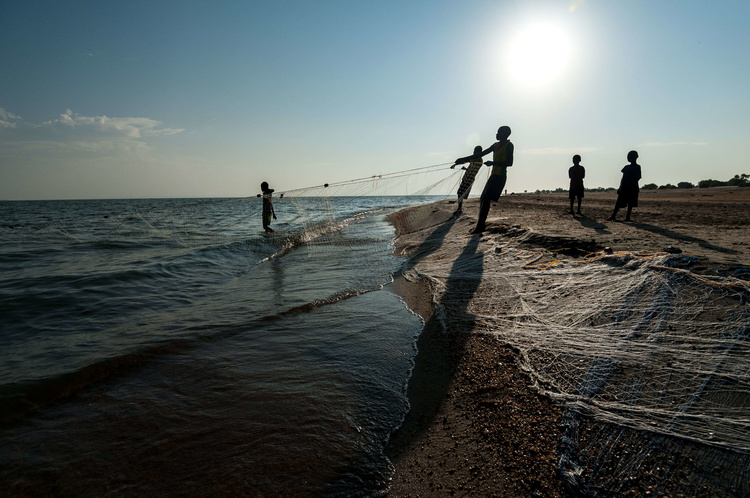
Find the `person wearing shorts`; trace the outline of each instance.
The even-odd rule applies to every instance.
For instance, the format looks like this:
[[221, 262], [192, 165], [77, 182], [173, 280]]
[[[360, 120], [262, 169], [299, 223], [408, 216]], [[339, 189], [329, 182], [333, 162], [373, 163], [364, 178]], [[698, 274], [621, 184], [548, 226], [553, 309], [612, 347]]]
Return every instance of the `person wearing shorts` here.
[[616, 221], [616, 216], [619, 209], [627, 206], [627, 212], [625, 221], [631, 221], [631, 213], [633, 208], [638, 206], [639, 188], [638, 182], [642, 177], [641, 170], [641, 166], [636, 162], [639, 156], [637, 152], [633, 150], [628, 153], [627, 158], [630, 163], [621, 170], [623, 175], [621, 181], [619, 189], [617, 191], [618, 196], [614, 210], [612, 214], [608, 219], [610, 221]]
[[474, 162], [491, 152], [493, 153], [493, 159], [484, 163], [492, 168], [491, 174], [480, 197], [480, 208], [477, 223], [471, 234], [481, 234], [484, 230], [491, 203], [498, 201], [506, 183], [507, 177], [507, 168], [513, 166], [514, 152], [514, 145], [508, 140], [511, 130], [509, 126], [501, 126], [498, 130], [496, 136], [497, 142], [478, 154], [457, 159], [454, 164], [462, 164], [470, 161]]
[[581, 209], [581, 203], [584, 196], [584, 187], [583, 180], [585, 176], [585, 171], [584, 167], [580, 165], [581, 159], [580, 155], [577, 154], [573, 156], [573, 166], [569, 169], [570, 187], [569, 191], [570, 207], [570, 214], [576, 214], [573, 210], [574, 200], [577, 199], [577, 214], [582, 216]]

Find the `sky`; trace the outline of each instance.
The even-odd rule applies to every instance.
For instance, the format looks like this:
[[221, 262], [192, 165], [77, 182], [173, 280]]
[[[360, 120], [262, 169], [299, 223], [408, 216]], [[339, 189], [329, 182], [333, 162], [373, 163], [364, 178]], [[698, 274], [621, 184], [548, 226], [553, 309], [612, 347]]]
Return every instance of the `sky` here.
[[511, 126], [516, 158], [505, 187], [513, 193], [567, 187], [572, 154], [581, 154], [588, 188], [617, 186], [629, 150], [639, 151], [644, 185], [729, 178], [750, 171], [750, 3], [746, 0], [709, 2], [686, 0], [505, 0], [251, 1], [85, 1], [0, 0], [0, 200], [173, 197], [239, 197], [256, 195], [262, 180], [281, 191], [447, 163], [472, 152], [475, 145], [490, 146], [500, 125]]

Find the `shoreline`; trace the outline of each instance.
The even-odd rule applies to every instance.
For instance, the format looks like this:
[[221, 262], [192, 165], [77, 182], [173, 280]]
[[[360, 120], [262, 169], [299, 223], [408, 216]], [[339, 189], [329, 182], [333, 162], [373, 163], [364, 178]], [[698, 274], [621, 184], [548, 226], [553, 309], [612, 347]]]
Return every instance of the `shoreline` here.
[[[446, 330], [435, 315], [436, 307], [433, 298], [433, 286], [427, 277], [411, 274], [408, 269], [405, 275], [399, 275], [387, 289], [400, 295], [410, 309], [422, 318], [425, 327], [417, 340], [417, 354], [406, 392], [411, 407], [402, 424], [391, 436], [386, 453], [394, 466], [394, 474], [387, 496], [453, 496], [457, 495], [504, 496], [535, 495], [551, 497], [564, 496], [562, 481], [558, 475], [556, 450], [562, 413], [549, 399], [533, 390], [528, 376], [517, 366], [517, 351], [492, 337], [467, 330]], [[450, 223], [453, 206], [441, 201], [437, 210], [431, 205], [408, 209], [392, 215], [390, 220], [397, 228], [396, 252], [412, 251], [412, 257], [419, 257], [431, 248], [423, 243], [415, 248], [403, 239], [406, 234]], [[418, 222], [405, 216], [416, 212]]]
[[[395, 468], [388, 496], [444, 496], [467, 495], [490, 496], [564, 496], [577, 490], [561, 473], [560, 444], [563, 431], [563, 412], [560, 405], [534, 387], [535, 380], [520, 368], [519, 351], [476, 326], [469, 303], [459, 296], [466, 291], [471, 297], [493, 268], [492, 253], [507, 250], [507, 243], [540, 250], [536, 265], [553, 264], [558, 257], [578, 258], [595, 251], [660, 251], [664, 248], [697, 255], [689, 270], [695, 274], [719, 275], [735, 269], [739, 276], [750, 260], [750, 189], [717, 192], [707, 188], [690, 192], [642, 193], [640, 207], [634, 210], [632, 223], [602, 221], [610, 214], [614, 199], [611, 193], [587, 193], [582, 209], [585, 215], [571, 218], [566, 194], [522, 194], [502, 197], [491, 209], [486, 232], [480, 236], [469, 236], [479, 206], [476, 198], [464, 202], [464, 213], [455, 219], [451, 214], [456, 205], [445, 201], [401, 210], [389, 217], [397, 232], [394, 253], [409, 256], [404, 270], [388, 288], [402, 297], [412, 311], [421, 316], [426, 326], [417, 341], [417, 353], [407, 392], [411, 408], [403, 424], [392, 436], [386, 451]], [[437, 268], [441, 275], [430, 274]]]

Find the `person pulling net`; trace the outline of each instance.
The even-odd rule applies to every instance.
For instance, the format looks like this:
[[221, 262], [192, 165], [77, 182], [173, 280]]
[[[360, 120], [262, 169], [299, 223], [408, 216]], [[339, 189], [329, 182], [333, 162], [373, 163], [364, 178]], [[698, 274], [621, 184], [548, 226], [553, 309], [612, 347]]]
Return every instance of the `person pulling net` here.
[[[260, 254], [274, 253], [281, 247], [292, 247], [314, 240], [324, 244], [327, 236], [340, 229], [360, 213], [391, 207], [403, 207], [410, 204], [424, 203], [446, 198], [455, 190], [459, 180], [458, 173], [447, 169], [443, 163], [384, 174], [287, 190], [270, 189], [265, 181], [260, 193], [241, 198], [205, 199], [158, 199], [67, 202], [51, 202], [21, 217], [9, 212], [2, 235], [6, 240], [20, 243], [59, 244], [89, 244], [180, 247], [188, 249], [215, 245], [240, 246]], [[258, 232], [265, 233], [265, 237], [257, 238]], [[56, 213], [54, 217], [48, 216], [51, 209]]]
[[277, 218], [273, 208], [272, 195], [275, 189], [270, 189], [268, 183], [264, 181], [261, 185], [262, 194], [258, 194], [258, 197], [262, 197], [262, 222], [265, 233], [272, 233], [275, 231], [270, 228], [271, 218], [272, 216], [275, 221]]

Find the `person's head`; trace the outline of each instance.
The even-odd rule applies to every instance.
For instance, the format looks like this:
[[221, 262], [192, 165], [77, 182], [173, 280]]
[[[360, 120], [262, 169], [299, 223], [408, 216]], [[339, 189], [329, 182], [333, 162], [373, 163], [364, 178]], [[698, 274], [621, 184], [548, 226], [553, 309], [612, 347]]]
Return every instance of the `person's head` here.
[[632, 150], [628, 153], [627, 158], [627, 160], [632, 163], [633, 163], [637, 160], [639, 156], [637, 152], [638, 151]]
[[577, 154], [575, 155], [574, 155], [572, 159], [573, 163], [573, 164], [578, 165], [581, 161], [581, 156]]
[[269, 184], [265, 181], [261, 183], [261, 189], [264, 193], [265, 192], [268, 190], [269, 186]]
[[478, 146], [475, 146], [473, 154], [476, 155], [481, 155], [482, 151], [483, 150], [481, 145], [476, 145]]
[[499, 128], [496, 136], [497, 140], [503, 140], [507, 139], [510, 135], [511, 134], [511, 130], [509, 126], [505, 125]]

